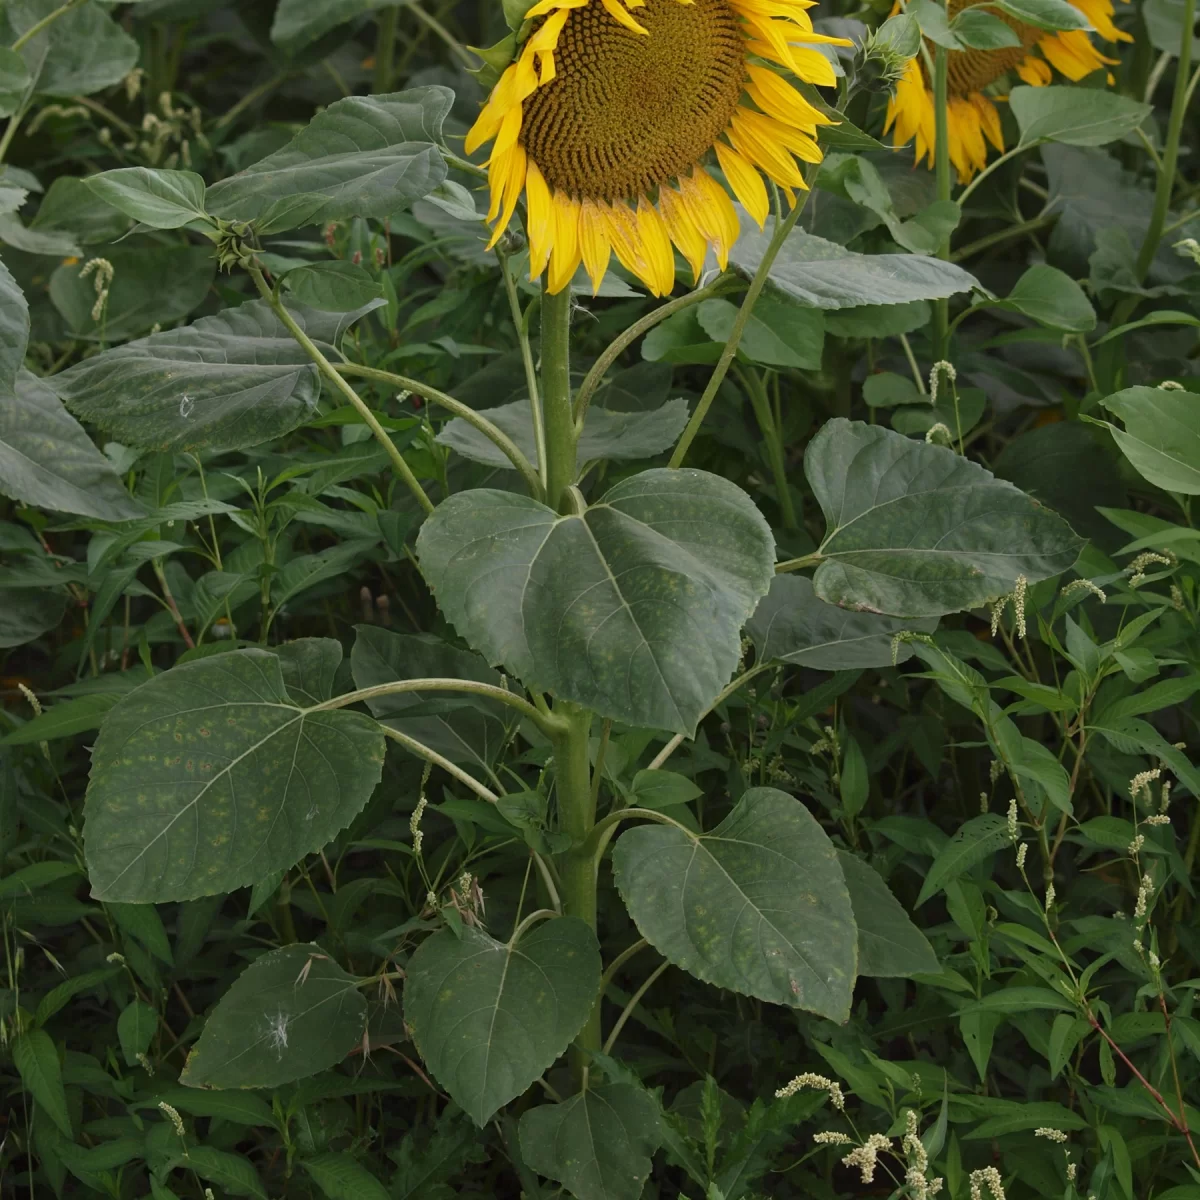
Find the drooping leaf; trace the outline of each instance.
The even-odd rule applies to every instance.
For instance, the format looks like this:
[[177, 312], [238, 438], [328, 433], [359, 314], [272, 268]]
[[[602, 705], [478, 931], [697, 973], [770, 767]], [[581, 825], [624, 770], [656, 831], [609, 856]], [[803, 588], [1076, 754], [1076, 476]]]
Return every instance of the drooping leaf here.
[[298, 302], [311, 308], [334, 312], [348, 312], [357, 310], [382, 296], [383, 288], [362, 267], [344, 260], [333, 260], [326, 262], [316, 262], [293, 269], [283, 276], [284, 286]]
[[[490, 769], [506, 742], [516, 713], [504, 704], [465, 693], [442, 692], [419, 693], [410, 692], [377, 697], [367, 702], [372, 712], [381, 722], [419, 741], [456, 762]], [[400, 680], [419, 678], [453, 678], [501, 686], [502, 678], [477, 655], [457, 649], [430, 635], [402, 635], [371, 625], [356, 626], [356, 640], [350, 657], [356, 686], [364, 689]]]
[[1099, 146], [1115, 141], [1136, 129], [1151, 112], [1151, 106], [1111, 91], [1060, 86], [1037, 87], [1017, 86], [1009, 94], [1009, 104], [1021, 130], [1021, 145], [1033, 145], [1040, 141], [1052, 141], [1077, 146]]
[[819, 552], [822, 558], [813, 580], [817, 596], [831, 603], [902, 617], [929, 617], [966, 609], [1012, 591], [1018, 575], [1032, 583], [1065, 571], [1075, 560], [1083, 544], [1061, 518], [983, 468], [943, 447], [915, 441], [884, 428], [838, 418], [827, 423], [805, 449], [805, 470], [828, 524]]
[[[687, 401], [673, 398], [657, 409], [645, 412], [621, 412], [590, 405], [578, 443], [577, 462], [580, 466], [592, 460], [635, 460], [649, 458], [671, 447], [682, 432], [688, 418]], [[513, 463], [487, 436], [457, 416], [446, 424], [435, 439], [471, 460], [502, 469], [513, 469]], [[483, 414], [513, 439], [534, 466], [538, 465], [530, 406], [527, 399], [484, 410]]]
[[647, 825], [627, 829], [614, 846], [613, 865], [617, 886], [641, 934], [671, 962], [707, 982], [768, 1001], [808, 1010], [839, 1021], [848, 1017], [856, 966], [856, 934], [850, 898], [834, 846], [802, 803], [770, 787], [747, 790], [731, 814], [714, 829], [698, 836], [679, 826]]
[[619, 483], [582, 515], [561, 516], [535, 500], [489, 489], [459, 493], [444, 501], [423, 526], [417, 542], [419, 564], [449, 621], [493, 663], [504, 665], [523, 682], [592, 708], [603, 716], [651, 727], [689, 732], [732, 674], [739, 656], [739, 630], [772, 579], [773, 540], [764, 519], [743, 491], [715, 475], [683, 469], [646, 471]]
[[366, 1020], [367, 1002], [356, 978], [348, 974], [319, 947], [312, 943], [288, 945], [264, 954], [243, 971], [213, 1009], [179, 1079], [184, 1085], [200, 1088], [270, 1088], [317, 1073], [338, 1063], [361, 1042]]
[[817, 597], [809, 578], [790, 574], [777, 575], [746, 627], [761, 660], [771, 659], [821, 670], [835, 671], [893, 666], [912, 656], [911, 646], [895, 639], [900, 632], [931, 633], [937, 626], [936, 618], [903, 619], [840, 608]]
[[30, 333], [30, 321], [28, 304], [23, 292], [4, 263], [0, 260], [0, 396], [12, 391], [23, 364]]
[[1051, 31], [1069, 30], [1079, 31], [1088, 29], [1090, 24], [1087, 15], [1066, 0], [997, 0], [997, 8], [1024, 24]]
[[205, 184], [202, 177], [190, 171], [170, 170], [133, 167], [107, 171], [87, 177], [83, 183], [108, 204], [137, 221], [157, 229], [174, 229], [205, 218]]
[[875, 977], [905, 977], [923, 973], [939, 973], [940, 966], [932, 947], [873, 867], [856, 856], [845, 851], [838, 851], [838, 857], [850, 895], [858, 937], [858, 975]]
[[639, 1200], [651, 1168], [651, 1156], [660, 1144], [658, 1106], [644, 1090], [626, 1082], [591, 1087], [559, 1104], [537, 1106], [523, 1114], [519, 1126], [520, 1147], [526, 1163], [539, 1174], [562, 1184], [576, 1200]]
[[[824, 309], [841, 309], [864, 305], [896, 304], [943, 298], [977, 287], [974, 277], [956, 265], [926, 256], [900, 254], [864, 255], [796, 229], [791, 230], [769, 272], [770, 283], [801, 304]], [[773, 234], [773, 217], [761, 233], [748, 216], [743, 215], [741, 233], [729, 259], [740, 273], [751, 277], [757, 268]]]
[[598, 997], [601, 963], [594, 934], [582, 920], [566, 917], [544, 921], [522, 935], [516, 943], [500, 943], [476, 927], [465, 927], [459, 936], [446, 928], [424, 941], [406, 965], [404, 1016], [422, 1058], [438, 1082], [481, 1128], [502, 1105], [519, 1095], [558, 1059], [585, 1023]]
[[62, 620], [68, 598], [67, 590], [20, 589], [0, 589], [0, 650], [26, 644], [59, 625]]
[[[315, 413], [320, 387], [318, 370], [264, 301], [252, 301], [181, 329], [157, 333], [83, 361], [54, 377], [54, 388], [73, 412], [105, 429], [126, 445], [162, 450], [233, 449], [255, 445], [288, 432]], [[346, 329], [364, 313], [332, 314], [289, 307], [292, 317], [326, 354], [332, 354]]]
[[446, 178], [446, 166], [439, 145], [442, 125], [454, 97], [447, 88], [432, 86], [381, 96], [345, 97], [318, 114], [288, 145], [233, 176], [208, 188], [208, 211], [223, 218], [255, 222], [260, 233], [276, 233], [302, 226], [359, 217], [385, 218], [434, 190]]
[[1167, 491], [1191, 495], [1200, 494], [1200, 415], [1195, 394], [1187, 391], [1136, 386], [1116, 393], [1102, 400], [1102, 405], [1122, 421], [1124, 429], [1107, 422], [1096, 422], [1107, 428], [1123, 454], [1144, 478]]
[[360, 713], [298, 706], [287, 693], [279, 657], [262, 650], [242, 650], [190, 662], [158, 675], [122, 699], [107, 715], [96, 743], [85, 805], [85, 850], [95, 897], [144, 903], [188, 899], [249, 885], [273, 870], [288, 867], [325, 844], [363, 808], [381, 776], [384, 738], [375, 723]]

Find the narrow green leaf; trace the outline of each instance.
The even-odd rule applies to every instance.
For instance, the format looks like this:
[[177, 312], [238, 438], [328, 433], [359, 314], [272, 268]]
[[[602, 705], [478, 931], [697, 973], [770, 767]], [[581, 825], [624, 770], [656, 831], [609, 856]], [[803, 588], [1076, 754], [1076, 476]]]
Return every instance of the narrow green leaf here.
[[301, 1158], [300, 1163], [324, 1195], [331, 1200], [389, 1200], [389, 1192], [377, 1178], [349, 1152], [330, 1151], [320, 1154]]
[[938, 854], [927, 874], [916, 903], [918, 908], [951, 881], [960, 877], [992, 854], [1011, 843], [1006, 820], [997, 814], [981, 814], [965, 822]]
[[155, 1009], [143, 1001], [135, 999], [123, 1009], [118, 1018], [117, 1026], [118, 1038], [127, 1067], [136, 1067], [139, 1063], [139, 1056], [145, 1056], [153, 1039], [158, 1023], [158, 1015]]
[[23, 1085], [58, 1128], [69, 1139], [74, 1138], [57, 1049], [53, 1041], [44, 1030], [27, 1030], [17, 1037], [12, 1050], [13, 1060]]

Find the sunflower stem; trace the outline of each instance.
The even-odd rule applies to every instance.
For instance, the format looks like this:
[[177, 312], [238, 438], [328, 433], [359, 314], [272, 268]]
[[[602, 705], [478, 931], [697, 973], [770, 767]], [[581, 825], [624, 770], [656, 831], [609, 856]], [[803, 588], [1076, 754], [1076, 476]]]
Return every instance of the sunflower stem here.
[[[593, 715], [588, 709], [559, 700], [554, 707], [555, 715], [564, 718], [564, 727], [553, 739], [556, 795], [561, 831], [570, 837], [572, 845], [559, 862], [564, 914], [584, 921], [595, 932], [597, 924], [597, 867], [589, 842], [595, 823], [595, 801], [592, 790], [589, 751], [589, 737]], [[598, 994], [589, 1019], [577, 1037], [570, 1058], [577, 1089], [582, 1089], [591, 1055], [601, 1047], [600, 998]]]
[[1165, 147], [1158, 173], [1155, 201], [1150, 223], [1139, 253], [1136, 268], [1139, 281], [1144, 278], [1157, 251], [1163, 234], [1175, 181], [1183, 121], [1188, 105], [1193, 33], [1196, 16], [1196, 0], [1185, 0], [1181, 28], [1182, 32]]
[[398, 7], [389, 7], [382, 10], [378, 19], [373, 86], [372, 90], [376, 95], [389, 92], [394, 70], [398, 17]]
[[557, 512], [562, 511], [568, 490], [575, 482], [578, 435], [572, 407], [569, 348], [571, 298], [569, 286], [553, 295], [544, 286], [541, 319], [541, 374], [546, 453], [546, 504]]
[[[948, 53], [945, 47], [939, 45], [935, 47], [934, 62], [935, 152], [935, 165], [937, 196], [938, 201], [950, 201], [952, 189], [948, 126]], [[933, 357], [935, 362], [946, 361], [948, 338], [948, 299], [935, 300], [932, 331]], [[944, 260], [950, 260], [950, 239], [947, 234], [938, 249], [938, 257]]]
[[434, 505], [389, 435], [367, 405], [293, 318], [257, 266], [249, 266], [248, 271], [260, 294], [328, 382], [349, 402], [389, 456], [394, 470], [410, 491], [425, 515], [433, 513]]
[[803, 199], [794, 204], [788, 216], [781, 222], [776, 219], [775, 231], [750, 283], [723, 350], [705, 389], [668, 463], [670, 468], [680, 467], [714, 400], [718, 390], [735, 358], [737, 350], [754, 306], [768, 278], [770, 269], [784, 242], [802, 213], [810, 193], [806, 191]]
[[545, 431], [537, 373], [529, 337], [527, 316], [522, 310], [510, 265], [509, 256], [497, 246], [497, 252], [503, 275], [509, 305], [520, 347], [526, 378], [534, 440], [535, 458], [541, 486], [545, 490], [547, 478]]

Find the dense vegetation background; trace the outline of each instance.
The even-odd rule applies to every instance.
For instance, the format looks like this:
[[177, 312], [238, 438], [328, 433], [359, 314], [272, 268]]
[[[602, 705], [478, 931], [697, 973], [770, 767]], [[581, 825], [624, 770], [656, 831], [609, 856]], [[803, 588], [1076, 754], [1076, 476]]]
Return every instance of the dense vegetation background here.
[[[53, 0], [7, 0], [0, 26], [0, 146], [0, 360], [0, 758], [0, 1192], [28, 1197], [554, 1197], [565, 1177], [580, 1197], [830, 1197], [853, 1194], [968, 1197], [1200, 1198], [1197, 847], [1200, 548], [1190, 498], [1200, 492], [1200, 230], [1192, 76], [1175, 83], [1191, 3], [1156, 0], [1120, 4], [1118, 61], [1040, 111], [1002, 111], [1011, 155], [948, 212], [932, 172], [881, 142], [887, 90], [877, 59], [837, 50], [845, 124], [831, 136], [799, 229], [864, 256], [815, 267], [797, 241], [785, 249], [687, 460], [746, 489], [773, 527], [780, 558], [817, 562], [831, 484], [819, 477], [839, 417], [957, 452], [1034, 496], [1080, 535], [1057, 568], [988, 609], [964, 589], [920, 621], [831, 608], [802, 574], [781, 575], [742, 642], [751, 678], [703, 719], [694, 740], [608, 721], [592, 729], [602, 805], [633, 804], [707, 831], [752, 787], [798, 795], [869, 891], [886, 883], [899, 902], [877, 940], [844, 1022], [703, 983], [647, 951], [617, 958], [639, 938], [605, 865], [599, 899], [609, 1084], [637, 1090], [636, 1121], [595, 1135], [612, 1178], [567, 1170], [580, 1145], [530, 1154], [516, 1128], [524, 1112], [572, 1091], [562, 1065], [478, 1128], [422, 1062], [398, 999], [408, 958], [431, 930], [485, 927], [502, 940], [553, 886], [529, 865], [559, 853], [547, 739], [485, 704], [396, 695], [373, 712], [471, 770], [505, 801], [491, 806], [457, 778], [389, 745], [378, 788], [326, 847], [248, 886], [160, 905], [94, 899], [83, 862], [84, 797], [100, 722], [151, 676], [240, 647], [298, 642], [280, 661], [297, 704], [400, 677], [497, 679], [439, 613], [413, 553], [423, 512], [392, 468], [396, 449], [435, 502], [470, 487], [518, 488], [506, 459], [429, 397], [444, 391], [476, 411], [524, 401], [533, 299], [519, 234], [485, 252], [478, 175], [461, 159], [432, 193], [383, 216], [278, 220], [285, 194], [262, 193], [253, 234], [235, 223], [214, 240], [178, 193], [153, 212], [111, 202], [84, 179], [122, 166], [196, 172], [210, 187], [275, 153], [341, 98], [420, 89], [453, 156], [486, 93], [468, 46], [493, 46], [509, 32], [501, 4], [430, 0], [391, 8], [378, 0], [86, 0], [37, 32]], [[589, 494], [664, 458], [708, 380], [741, 301], [733, 285], [629, 340], [603, 377]], [[208, 1091], [178, 1081], [209, 1013], [256, 958], [292, 946], [211, 1037], [253, 1030], [283, 1082], [259, 1087], [252, 1072]], [[366, 1030], [348, 1055], [329, 1019], [273, 1029], [260, 997], [322, 970], [365, 978]], [[394, 450], [385, 448], [268, 314], [245, 264], [254, 258], [318, 344], [420, 385], [354, 378]], [[656, 304], [615, 267], [596, 298], [581, 293], [573, 326], [577, 382], [617, 336]], [[950, 300], [948, 343], [916, 266], [900, 291], [890, 254], [920, 265], [952, 227], [950, 257], [981, 285]], [[860, 41], [889, 11], [825, 0], [816, 27]], [[1165, 216], [1146, 251], [1167, 154]], [[200, 322], [198, 334], [138, 340]], [[336, 792], [348, 766], [320, 779]]]

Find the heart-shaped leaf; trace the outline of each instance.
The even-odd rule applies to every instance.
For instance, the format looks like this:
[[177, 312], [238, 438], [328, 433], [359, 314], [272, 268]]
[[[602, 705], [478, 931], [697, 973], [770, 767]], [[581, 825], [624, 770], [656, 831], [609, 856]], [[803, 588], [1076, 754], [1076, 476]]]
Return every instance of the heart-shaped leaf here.
[[344, 971], [317, 944], [292, 944], [266, 953], [245, 969], [216, 1005], [186, 1063], [180, 1082], [195, 1088], [269, 1088], [309, 1076], [339, 1063], [363, 1039], [367, 1005], [358, 980]]
[[658, 1107], [648, 1094], [632, 1084], [617, 1083], [592, 1087], [558, 1104], [540, 1106], [523, 1114], [519, 1126], [520, 1149], [527, 1164], [539, 1174], [563, 1184], [576, 1200], [639, 1200], [651, 1168], [651, 1157], [660, 1142]]
[[1124, 430], [1107, 422], [1096, 422], [1109, 430], [1123, 454], [1144, 478], [1167, 491], [1190, 495], [1200, 494], [1200, 421], [1196, 409], [1196, 397], [1192, 392], [1135, 386], [1110, 395], [1100, 403], [1124, 423]]
[[811, 581], [805, 577], [786, 574], [776, 576], [767, 595], [761, 602], [745, 628], [762, 660], [771, 659], [821, 670], [836, 671], [893, 666], [912, 656], [911, 646], [895, 640], [898, 633], [907, 631], [929, 633], [936, 629], [937, 619], [904, 619], [848, 610], [825, 602], [816, 595]]
[[833, 604], [901, 617], [930, 617], [970, 608], [1012, 591], [1019, 576], [1031, 584], [1067, 570], [1084, 545], [1061, 518], [1024, 493], [947, 448], [912, 439], [884, 428], [838, 418], [827, 423], [810, 442], [805, 455], [805, 471], [828, 524], [813, 582], [817, 596]]
[[512, 493], [481, 490], [460, 493], [443, 502], [423, 526], [417, 542], [419, 563], [447, 618], [492, 664], [502, 664], [526, 684], [584, 705], [605, 716], [635, 724], [690, 733], [737, 666], [740, 629], [773, 579], [773, 538], [764, 519], [744, 492], [724, 479], [698, 470], [646, 471], [622, 481], [581, 515], [562, 516], [538, 502]]
[[321, 848], [363, 808], [381, 777], [385, 739], [375, 722], [361, 713], [301, 706], [289, 694], [279, 656], [262, 650], [242, 650], [190, 662], [158, 675], [124, 697], [107, 715], [95, 745], [85, 807], [85, 850], [94, 897], [111, 901], [155, 902], [189, 899], [245, 887]]
[[704, 981], [757, 998], [814, 1012], [841, 1022], [848, 1017], [856, 970], [856, 930], [850, 898], [833, 844], [802, 803], [775, 789], [756, 788], [747, 791], [727, 818], [714, 829], [699, 836], [678, 825], [644, 825], [626, 830], [614, 846], [613, 865], [617, 886], [640, 932], [665, 958]]
[[[109, 432], [125, 444], [159, 450], [233, 449], [255, 445], [288, 432], [314, 414], [321, 388], [317, 368], [264, 301], [253, 301], [178, 329], [155, 334], [87, 359], [53, 378], [56, 391], [72, 411]], [[333, 314], [288, 306], [296, 322], [329, 355], [345, 332], [367, 309], [347, 314]]]
[[595, 936], [584, 921], [565, 916], [540, 923], [512, 943], [499, 943], [478, 928], [465, 927], [460, 935], [445, 929], [424, 941], [407, 964], [404, 997], [405, 1020], [426, 1066], [450, 1095], [481, 1128], [500, 1107], [526, 1090], [564, 1051], [588, 1019], [599, 989], [601, 963]]

